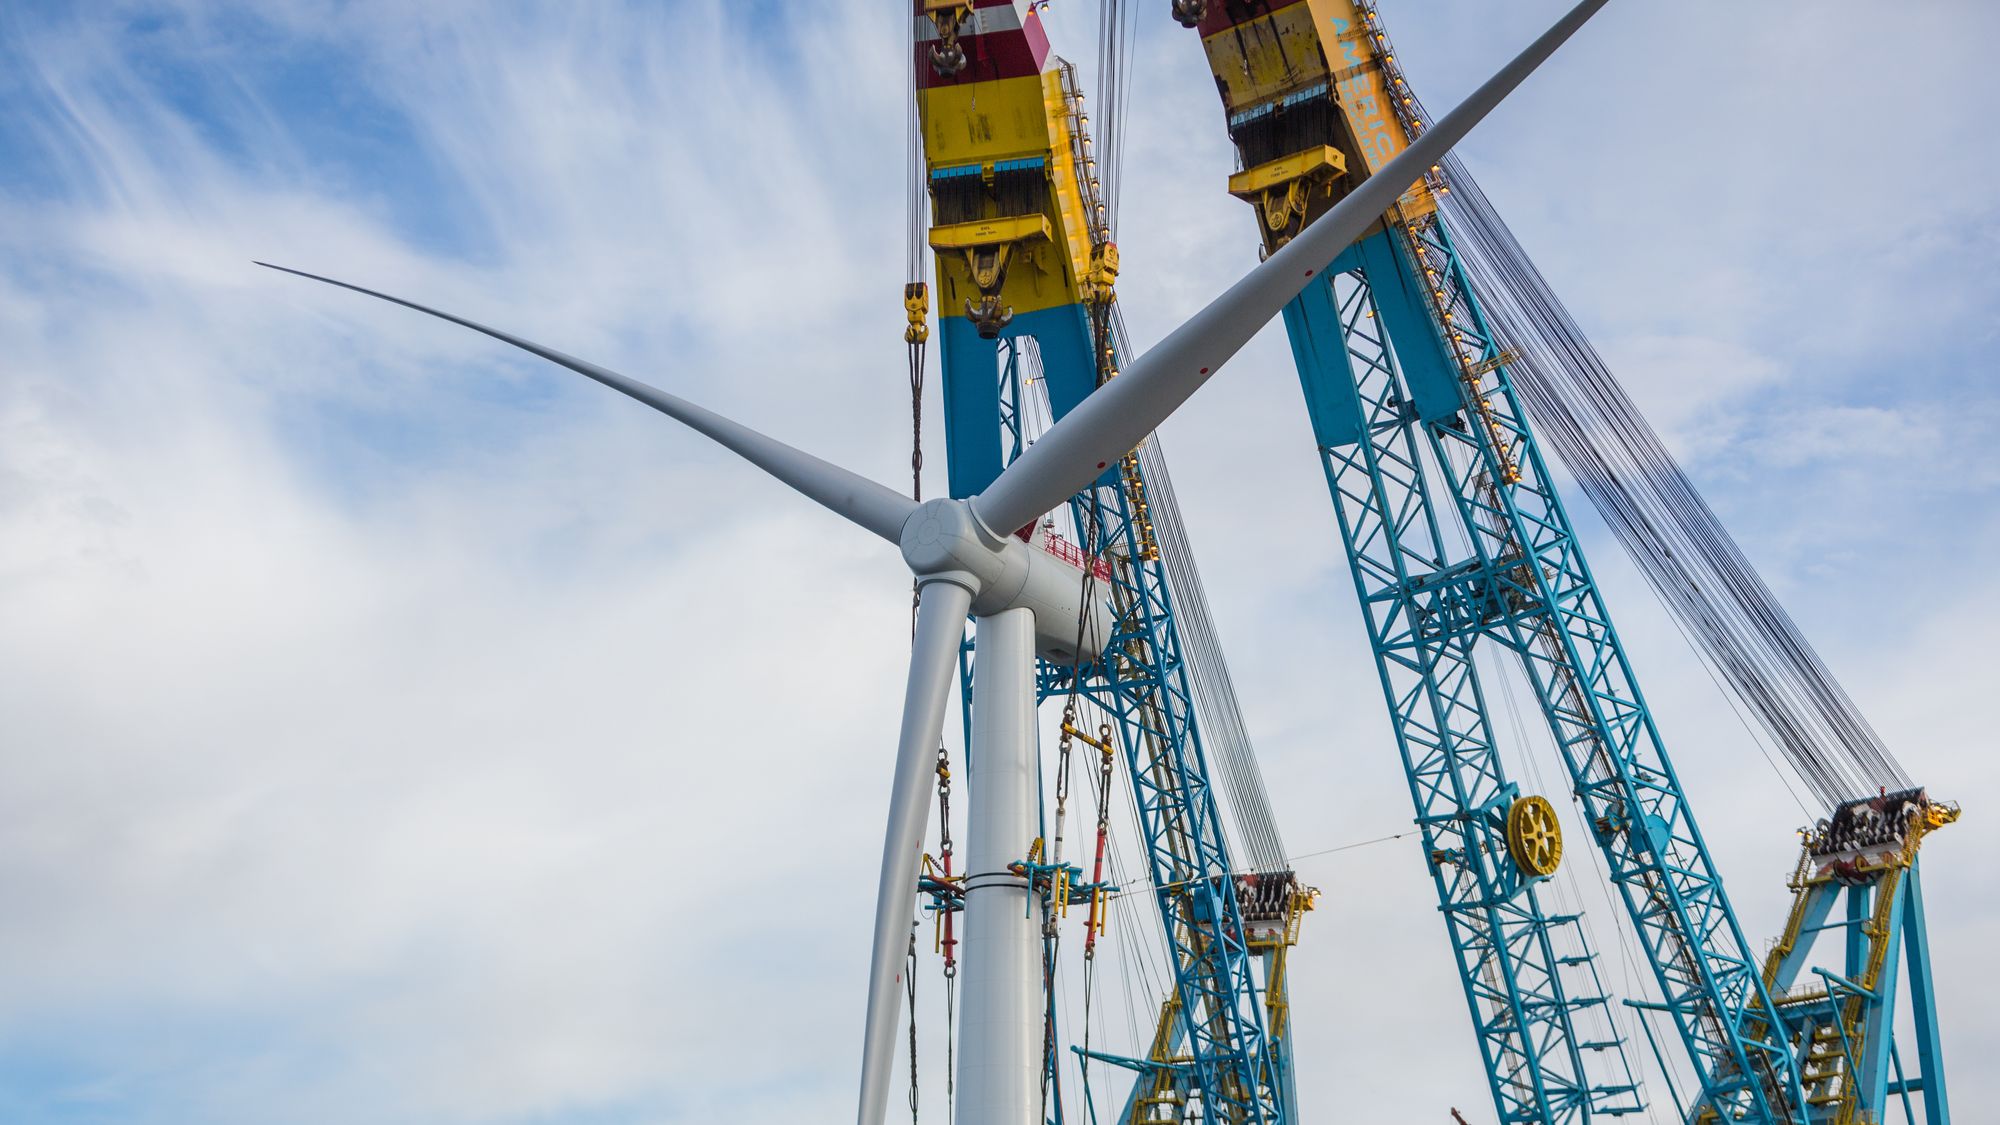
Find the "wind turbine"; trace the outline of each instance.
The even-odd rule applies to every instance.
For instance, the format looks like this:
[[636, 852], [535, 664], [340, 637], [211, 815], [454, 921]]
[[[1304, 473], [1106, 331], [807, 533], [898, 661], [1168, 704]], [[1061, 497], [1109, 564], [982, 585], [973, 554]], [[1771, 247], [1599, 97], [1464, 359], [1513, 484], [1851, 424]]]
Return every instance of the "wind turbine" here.
[[805, 496], [899, 547], [920, 591], [878, 888], [865, 1021], [858, 1123], [880, 1125], [886, 1113], [911, 900], [930, 801], [932, 771], [965, 618], [976, 618], [971, 747], [978, 771], [969, 778], [959, 1102], [966, 1125], [1023, 1125], [1039, 1117], [1043, 1009], [1038, 925], [1030, 915], [1028, 880], [1009, 872], [1036, 834], [1035, 658], [1094, 664], [1113, 633], [1103, 602], [1084, 598], [1085, 573], [1012, 535], [1084, 488], [1163, 422], [1450, 148], [1608, 1], [1583, 0], [1396, 158], [1052, 426], [976, 497], [916, 502], [888, 488], [647, 384], [495, 328], [375, 290], [269, 263], [255, 263], [386, 300], [482, 333], [582, 374], [686, 424]]

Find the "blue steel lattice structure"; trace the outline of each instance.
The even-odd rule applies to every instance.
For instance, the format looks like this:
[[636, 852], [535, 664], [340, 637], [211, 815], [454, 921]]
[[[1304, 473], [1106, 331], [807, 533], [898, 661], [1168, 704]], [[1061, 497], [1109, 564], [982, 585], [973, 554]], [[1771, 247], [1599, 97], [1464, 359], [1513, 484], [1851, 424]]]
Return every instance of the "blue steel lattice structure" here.
[[[1922, 903], [1919, 849], [1926, 834], [1958, 819], [1959, 809], [1915, 789], [1848, 801], [1806, 833], [1800, 861], [1791, 885], [1795, 897], [1785, 930], [1768, 955], [1763, 973], [1793, 1042], [1800, 1046], [1802, 1079], [1817, 1120], [1843, 1125], [1887, 1121], [1892, 1106], [1901, 1109], [1904, 1121], [1944, 1125], [1950, 1121], [1934, 997], [1935, 991]], [[1906, 964], [1912, 1039], [1907, 1057], [1896, 1035], [1900, 978]], [[1810, 965], [1815, 943], [1822, 936], [1838, 938], [1840, 971]], [[1832, 920], [1835, 905], [1843, 906], [1840, 919]]]
[[[1080, 670], [1043, 663], [1038, 683], [1044, 700], [1077, 690], [1113, 716], [1143, 835], [1149, 880], [1175, 967], [1171, 1060], [1119, 1060], [1142, 1072], [1124, 1120], [1182, 1120], [1192, 1099], [1212, 1121], [1275, 1123], [1297, 1119], [1287, 1111], [1291, 1084], [1284, 1055], [1267, 1025], [1265, 996], [1244, 922], [1223, 827], [1200, 743], [1166, 575], [1133, 504], [1143, 470], [1131, 458], [1071, 500], [1071, 511], [1089, 554], [1104, 561], [1102, 595], [1112, 604], [1116, 626], [1106, 663]], [[1016, 315], [999, 340], [982, 338], [968, 318], [944, 318], [940, 326], [950, 484], [953, 495], [975, 494], [1023, 447], [1026, 386], [1020, 361], [1025, 338], [1033, 339], [1050, 409], [1058, 419], [1097, 387], [1098, 370], [1088, 314], [1081, 304]]]
[[[1504, 350], [1481, 309], [1437, 204], [1449, 188], [1432, 169], [1288, 308], [1285, 317], [1402, 754], [1432, 874], [1501, 1121], [1566, 1123], [1639, 1112], [1644, 1106], [1576, 915], [1546, 910], [1540, 885], [1561, 862], [1554, 810], [1505, 777], [1480, 679], [1480, 654], [1517, 663], [1551, 732], [1588, 834], [1597, 842], [1658, 990], [1652, 1008], [1670, 1019], [1698, 1088], [1681, 1108], [1692, 1120], [1844, 1125], [1878, 1119], [1883, 1098], [1923, 1095], [1929, 1122], [1945, 1120], [1919, 913], [1906, 954], [1919, 1007], [1915, 1073], [1904, 1073], [1892, 1036], [1898, 931], [1918, 902], [1914, 859], [1848, 899], [1851, 930], [1869, 939], [1819, 991], [1788, 989], [1803, 960], [1754, 962], [1521, 407]], [[1097, 666], [1041, 669], [1041, 692], [1086, 694], [1116, 717], [1177, 981], [1152, 1058], [1124, 1061], [1143, 1072], [1127, 1120], [1278, 1120], [1294, 1114], [1277, 988], [1260, 997], [1249, 934], [1195, 726], [1170, 592], [1145, 523], [1143, 468], [1130, 457], [1071, 501], [1083, 554], [1117, 620], [1117, 639]], [[961, 61], [926, 90], [926, 143], [949, 140], [932, 122], [970, 120], [969, 143], [946, 155], [927, 147], [940, 297], [953, 312], [942, 329], [953, 494], [981, 490], [1025, 442], [1019, 340], [1034, 337], [1053, 414], [1067, 414], [1107, 376], [1105, 336], [1090, 332], [1117, 261], [1090, 216], [1089, 146], [1062, 81], [1002, 72], [1036, 52], [987, 54], [984, 37], [1031, 26], [1033, 10], [1012, 4], [1017, 20], [938, 21], [938, 51]], [[1230, 191], [1257, 207], [1267, 250], [1283, 245], [1423, 128], [1367, 0], [1236, 0], [1178, 6], [1203, 33], [1243, 164]], [[1820, 929], [1835, 892], [1798, 885], [1794, 924]], [[1016, 97], [1009, 136], [992, 110], [1003, 77]], [[990, 61], [995, 91], [972, 93]]]
[[1462, 386], [1463, 407], [1456, 419], [1423, 426], [1425, 440], [1449, 480], [1459, 519], [1470, 535], [1478, 578], [1461, 587], [1467, 600], [1497, 600], [1499, 611], [1476, 628], [1517, 654], [1535, 691], [1589, 825], [1655, 970], [1656, 981], [1709, 1102], [1760, 1120], [1804, 1119], [1805, 1101], [1791, 1045], [1771, 1030], [1774, 1007], [1723, 887], [1511, 384], [1500, 348], [1491, 336], [1441, 220], [1434, 217], [1403, 229], [1406, 268], [1432, 282], [1429, 342]]
[[[1564, 919], [1541, 911], [1531, 882], [1549, 872], [1523, 858], [1513, 812], [1524, 804], [1493, 758], [1476, 653], [1517, 664], [1552, 734], [1585, 826], [1601, 851], [1659, 991], [1655, 1002], [1628, 1001], [1668, 1017], [1698, 1084], [1684, 1108], [1694, 1121], [1879, 1122], [1885, 1096], [1940, 1092], [1926, 1120], [1944, 1119], [1925, 952], [1906, 940], [1918, 1029], [1916, 1075], [1893, 1081], [1893, 966], [1846, 984], [1820, 973], [1824, 989], [1778, 991], [1800, 972], [1798, 957], [1760, 965], [1745, 940], [1517, 396], [1506, 352], [1475, 296], [1440, 205], [1450, 189], [1435, 167], [1386, 210], [1382, 222], [1287, 309], [1286, 322], [1426, 842], [1501, 1120], [1536, 1121], [1617, 1113], [1623, 1081], [1585, 1076], [1574, 1017], [1597, 1002], [1546, 974], [1571, 959], [1547, 954]], [[1370, 0], [1239, 0], [1175, 8], [1200, 34], [1241, 163], [1229, 191], [1256, 208], [1266, 251], [1279, 248], [1427, 128]], [[1878, 965], [1911, 906], [1916, 832], [1902, 874], [1872, 876], [1875, 897], [1850, 908], [1872, 951], [1848, 954], [1848, 965]], [[1795, 885], [1795, 912], [1826, 909], [1828, 889]], [[1503, 840], [1525, 880], [1493, 860]]]
[[[1474, 652], [1479, 622], [1491, 613], [1454, 595], [1471, 568], [1454, 565], [1409, 421], [1412, 399], [1388, 343], [1388, 331], [1420, 324], [1424, 308], [1397, 278], [1388, 233], [1358, 243], [1334, 264], [1330, 281], [1310, 286], [1285, 313], [1310, 412], [1415, 808], [1423, 849], [1447, 926], [1501, 1120], [1566, 1122], [1638, 1112], [1644, 1108], [1578, 918], [1545, 911], [1536, 884], [1548, 876], [1524, 869], [1509, 850], [1508, 820], [1523, 799], [1517, 785], [1505, 777]], [[1583, 1014], [1596, 1009], [1597, 1039], [1578, 1029]]]
[[[1411, 691], [1476, 711], [1479, 697], [1470, 653], [1492, 643], [1518, 656], [1551, 728], [1583, 812], [1640, 935], [1662, 994], [1708, 1102], [1758, 1122], [1804, 1121], [1805, 1103], [1796, 1060], [1729, 904], [1511, 386], [1502, 353], [1489, 336], [1440, 220], [1433, 214], [1417, 221], [1390, 225], [1347, 252], [1324, 282], [1296, 301], [1286, 316], [1309, 409], [1363, 598], [1372, 601], [1371, 628], [1427, 837], [1439, 835], [1433, 746], [1447, 741], [1405, 718]], [[1508, 1121], [1561, 1120], [1563, 1105], [1612, 1095], [1623, 1082], [1550, 1088], [1544, 1066], [1544, 1102], [1524, 1097], [1512, 1056], [1494, 1044], [1501, 1026], [1477, 1017], [1497, 1111]], [[1524, 1049], [1561, 1064], [1549, 1040], [1581, 1046], [1563, 1027], [1572, 1006], [1517, 972], [1506, 1000], [1521, 1013]], [[1404, 573], [1384, 575], [1367, 528], [1344, 514], [1360, 497], [1400, 494], [1399, 528], [1424, 532], [1418, 552], [1400, 554]], [[1427, 853], [1445, 900], [1469, 1000], [1479, 1013], [1490, 943], [1452, 905], [1449, 845]], [[1361, 339], [1341, 319], [1339, 289], [1371, 297], [1381, 336]], [[1481, 779], [1493, 795], [1469, 811], [1490, 814], [1511, 790], [1490, 758], [1456, 776]], [[1351, 367], [1349, 356], [1386, 342], [1393, 359], [1386, 367]], [[1418, 646], [1372, 623], [1407, 613], [1406, 629], [1428, 634]], [[1440, 506], [1420, 481], [1427, 463], [1450, 499]], [[1433, 529], [1455, 524], [1466, 546], [1453, 550]], [[1531, 971], [1546, 938], [1521, 940]], [[1546, 932], [1548, 920], [1524, 916], [1520, 930]], [[1414, 672], [1415, 687], [1398, 687], [1397, 670]], [[1405, 651], [1427, 652], [1428, 667]], [[1475, 736], [1486, 724], [1459, 724]]]

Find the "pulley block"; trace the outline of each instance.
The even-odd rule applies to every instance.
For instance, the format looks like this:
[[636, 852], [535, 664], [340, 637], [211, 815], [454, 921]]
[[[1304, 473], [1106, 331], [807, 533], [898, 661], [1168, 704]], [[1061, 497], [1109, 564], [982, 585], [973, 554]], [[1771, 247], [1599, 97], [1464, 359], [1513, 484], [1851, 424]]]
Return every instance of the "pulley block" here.
[[1563, 853], [1562, 832], [1554, 807], [1546, 798], [1536, 795], [1517, 798], [1510, 807], [1506, 818], [1505, 833], [1508, 850], [1516, 866], [1527, 876], [1538, 878], [1550, 876], [1559, 868]]

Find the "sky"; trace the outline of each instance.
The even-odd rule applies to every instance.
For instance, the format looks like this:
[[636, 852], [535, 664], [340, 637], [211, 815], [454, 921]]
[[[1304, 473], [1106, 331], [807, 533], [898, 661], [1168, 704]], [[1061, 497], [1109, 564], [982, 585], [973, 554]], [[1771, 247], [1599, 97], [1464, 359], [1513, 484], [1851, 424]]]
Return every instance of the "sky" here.
[[[895, 556], [648, 410], [457, 328], [249, 265], [269, 259], [420, 298], [646, 379], [889, 484], [906, 483], [904, 17], [886, 4], [227, 2], [56, 4], [26, 0], [0, 8], [0, 955], [0, 1120], [64, 1122], [771, 1122], [841, 1118], [851, 1104], [880, 824], [908, 632], [906, 575]], [[2000, 10], [1969, 0], [1631, 3], [1615, 3], [1460, 149], [1491, 198], [1906, 767], [1967, 815], [1929, 845], [1926, 881], [1951, 1087], [1962, 1108], [2000, 1100], [2000, 1028], [1983, 959], [2000, 940], [1988, 691], [2000, 614], [1997, 345], [2000, 341], [2000, 158], [1990, 134]], [[1289, 852], [1301, 856], [1405, 831], [1407, 799], [1281, 331], [1265, 332], [1161, 433]], [[1418, 850], [1403, 839], [1298, 860], [1325, 895], [1292, 962], [1301, 1098], [1313, 1121], [1488, 1121], [1491, 1112]], [[1139, 12], [1121, 192], [1121, 301], [1143, 348], [1255, 261], [1249, 213], [1222, 191], [1232, 160], [1196, 40], [1156, 5]], [[1746, 930], [1758, 946], [1782, 924], [1800, 811], [1611, 539], [1576, 500], [1588, 548]], [[1433, 112], [1451, 105], [1559, 13], [1551, 1], [1383, 0], [1400, 57]], [[1053, 39], [1091, 78], [1097, 6], [1055, 0]], [[942, 1119], [941, 1058], [925, 1047], [925, 1119]], [[936, 977], [922, 977], [921, 1030], [939, 1029]], [[933, 397], [928, 493], [943, 489]], [[1570, 863], [1586, 906], [1597, 893], [1581, 848]], [[1530, 741], [1521, 776], [1555, 767]]]

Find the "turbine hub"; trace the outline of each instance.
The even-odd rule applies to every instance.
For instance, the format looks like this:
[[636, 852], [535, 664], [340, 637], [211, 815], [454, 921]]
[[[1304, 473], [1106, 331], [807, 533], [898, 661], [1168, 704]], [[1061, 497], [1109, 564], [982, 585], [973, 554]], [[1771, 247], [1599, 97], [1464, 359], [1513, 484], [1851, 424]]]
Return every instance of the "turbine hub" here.
[[986, 616], [1017, 608], [1031, 609], [1036, 622], [1037, 654], [1057, 664], [1095, 664], [1112, 636], [1111, 581], [1032, 546], [1013, 536], [995, 534], [979, 520], [967, 501], [941, 498], [922, 503], [903, 525], [899, 547], [920, 586], [948, 581], [971, 592], [973, 615]]

